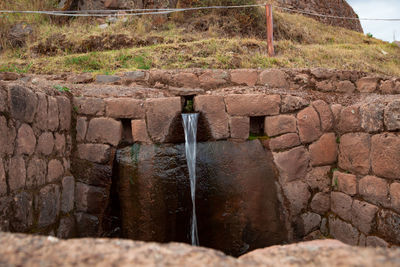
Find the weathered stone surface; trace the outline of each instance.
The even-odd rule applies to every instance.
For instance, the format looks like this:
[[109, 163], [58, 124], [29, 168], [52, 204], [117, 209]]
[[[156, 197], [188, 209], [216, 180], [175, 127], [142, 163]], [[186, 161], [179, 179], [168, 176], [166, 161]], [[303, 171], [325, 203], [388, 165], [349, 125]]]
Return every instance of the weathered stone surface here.
[[36, 149], [37, 153], [38, 153], [42, 154], [46, 156], [50, 155], [53, 151], [54, 143], [54, 138], [52, 133], [50, 132], [45, 132], [41, 134], [38, 139], [38, 144]]
[[93, 82], [94, 78], [92, 73], [80, 73], [82, 74], [72, 75], [66, 79], [69, 83], [78, 84], [84, 84]]
[[299, 136], [295, 133], [288, 133], [290, 134], [285, 134], [277, 137], [270, 140], [269, 145], [271, 150], [276, 151], [282, 150], [294, 147], [300, 145], [300, 140]]
[[346, 107], [341, 110], [339, 123], [338, 123], [337, 127], [338, 129], [341, 133], [356, 132], [361, 130], [361, 123], [360, 108], [357, 106], [349, 106], [351, 107]]
[[384, 120], [386, 128], [390, 131], [400, 130], [400, 101], [392, 101], [387, 105], [385, 109]]
[[322, 215], [329, 211], [330, 209], [330, 195], [327, 193], [318, 192], [313, 198], [310, 205], [311, 209], [315, 212]]
[[31, 155], [34, 153], [36, 145], [36, 138], [34, 133], [31, 127], [27, 124], [22, 124], [20, 128], [18, 129], [17, 144], [17, 153], [20, 154]]
[[309, 101], [306, 100], [300, 97], [299, 97], [288, 95], [284, 96], [282, 96], [282, 101], [281, 112], [284, 113], [290, 113], [301, 109], [305, 107], [309, 104]]
[[97, 75], [96, 78], [96, 83], [114, 83], [119, 81], [122, 79], [118, 76], [114, 75]]
[[357, 180], [355, 175], [343, 173], [336, 170], [333, 174], [333, 180], [332, 185], [337, 187], [338, 190], [349, 195], [355, 195], [357, 192]]
[[380, 134], [372, 136], [371, 155], [371, 161], [372, 169], [375, 175], [382, 177], [393, 179], [398, 179], [400, 176], [400, 136], [393, 134]]
[[229, 77], [229, 76], [227, 72], [222, 70], [208, 70], [203, 73], [203, 74], [199, 76], [200, 86], [203, 88], [208, 89], [212, 89], [220, 87], [226, 84]]
[[360, 108], [361, 120], [361, 126], [364, 131], [371, 133], [375, 132], [379, 132], [383, 130], [383, 124], [384, 106], [381, 104], [375, 103], [371, 103], [373, 104], [368, 104], [362, 105]]
[[108, 194], [107, 196], [107, 192], [106, 188], [91, 186], [77, 181], [75, 190], [76, 194], [75, 202], [76, 210], [83, 212], [87, 212], [91, 214], [101, 214], [105, 210], [107, 202]]
[[336, 91], [339, 92], [343, 93], [352, 94], [354, 92], [356, 88], [354, 84], [350, 81], [339, 81], [336, 86]]
[[53, 97], [48, 97], [48, 122], [47, 120], [48, 129], [52, 131], [56, 131], [58, 129], [59, 125], [59, 110], [58, 106], [57, 99]]
[[359, 242], [358, 245], [364, 247], [366, 246], [366, 239], [367, 237], [362, 233], [361, 233], [359, 238]]
[[243, 85], [252, 86], [256, 85], [258, 77], [258, 73], [257, 70], [245, 69], [239, 69], [237, 70], [233, 70], [230, 72], [231, 76], [231, 82], [236, 84]]
[[71, 211], [74, 207], [75, 184], [75, 178], [71, 176], [67, 176], [62, 179], [62, 186], [61, 205], [61, 211], [65, 213], [67, 213]]
[[0, 112], [3, 112], [8, 111], [9, 107], [8, 102], [8, 93], [6, 89], [1, 86], [0, 87]]
[[339, 167], [345, 170], [356, 173], [361, 174], [368, 174], [370, 167], [370, 162], [369, 158], [370, 150], [370, 135], [365, 133], [351, 133], [343, 135], [340, 139], [339, 152]]
[[267, 135], [271, 137], [287, 133], [296, 133], [297, 131], [296, 123], [296, 119], [294, 116], [286, 115], [277, 115], [279, 116], [266, 117], [265, 120], [265, 131]]
[[249, 117], [231, 117], [229, 120], [229, 125], [231, 136], [231, 138], [236, 139], [246, 140], [249, 138], [250, 126], [250, 121]]
[[9, 90], [10, 111], [13, 118], [24, 122], [31, 123], [33, 122], [37, 107], [37, 103], [38, 101], [36, 95], [30, 90], [26, 88], [15, 85], [17, 86], [12, 86]]
[[334, 83], [332, 81], [328, 80], [323, 80], [325, 81], [320, 81], [316, 82], [315, 86], [318, 91], [327, 92], [332, 92], [336, 91], [336, 87]]
[[330, 230], [330, 234], [335, 238], [345, 243], [350, 245], [354, 245], [354, 246], [358, 244], [358, 240], [359, 232], [352, 225], [341, 220], [337, 218], [331, 217], [329, 219]]
[[63, 165], [62, 164], [59, 160], [55, 159], [53, 159], [49, 161], [48, 167], [47, 182], [53, 182], [59, 179], [64, 173]]
[[377, 227], [379, 235], [386, 239], [384, 240], [398, 244], [400, 243], [400, 215], [388, 210], [380, 210], [378, 214]]
[[333, 116], [334, 120], [334, 125], [338, 125], [340, 121], [340, 115], [343, 108], [343, 106], [339, 104], [334, 104], [330, 106]]
[[294, 181], [285, 184], [282, 186], [283, 188], [284, 193], [289, 202], [291, 215], [295, 216], [301, 213], [301, 211], [305, 209], [311, 196], [311, 194], [308, 188], [307, 184], [301, 181]]
[[77, 109], [78, 114], [91, 115], [100, 116], [104, 115], [105, 109], [105, 104], [104, 100], [100, 98], [90, 97], [74, 97], [73, 101], [74, 105]]
[[259, 76], [259, 80], [258, 80], [257, 84], [267, 86], [271, 88], [287, 88], [289, 84], [288, 83], [286, 79], [286, 75], [283, 71], [275, 69], [269, 69], [261, 72]]
[[357, 90], [363, 93], [370, 93], [374, 92], [377, 88], [379, 79], [375, 77], [365, 77], [360, 79], [359, 79], [356, 84], [357, 84]]
[[382, 81], [379, 90], [384, 94], [394, 94], [398, 93], [395, 87], [395, 79], [391, 80]]
[[88, 160], [89, 161], [99, 163], [105, 163], [109, 161], [110, 161], [110, 159], [111, 149], [109, 145], [101, 144], [79, 144], [77, 147], [77, 154], [80, 159]]
[[316, 190], [324, 192], [328, 192], [330, 188], [331, 180], [329, 176], [329, 175], [331, 168], [330, 166], [326, 166], [322, 167], [317, 167], [308, 172], [305, 180], [312, 190]]
[[388, 206], [390, 201], [389, 196], [389, 186], [386, 180], [377, 177], [371, 176], [366, 176], [359, 181], [359, 194], [364, 197], [364, 199], [376, 204], [380, 204], [386, 206]]
[[195, 111], [200, 112], [205, 117], [208, 122], [210, 129], [212, 137], [216, 140], [225, 139], [229, 137], [229, 119], [225, 109], [225, 105], [223, 96], [196, 96], [194, 99], [194, 107]]
[[279, 114], [281, 100], [279, 95], [243, 94], [245, 95], [229, 95], [225, 97], [225, 101], [227, 109], [229, 115], [234, 116], [258, 116], [275, 115]]
[[7, 155], [12, 155], [14, 150], [14, 145], [16, 136], [16, 132], [15, 128], [11, 123], [7, 123], [6, 117], [0, 116], [0, 156]]
[[117, 118], [143, 119], [144, 119], [145, 115], [145, 111], [144, 102], [140, 100], [128, 98], [114, 98], [106, 100], [106, 114], [108, 117]]
[[10, 224], [12, 209], [13, 198], [9, 196], [5, 197], [0, 197], [0, 230], [3, 232], [9, 232], [10, 230]]
[[198, 77], [193, 73], [185, 72], [179, 72], [173, 76], [173, 80], [176, 85], [176, 86], [190, 88], [197, 88], [201, 85], [200, 84]]
[[75, 213], [76, 223], [76, 228], [79, 236], [82, 237], [94, 237], [98, 236], [99, 226], [100, 223], [98, 217], [88, 214], [81, 212], [77, 212]]
[[373, 221], [378, 210], [378, 207], [377, 207], [366, 202], [361, 201], [357, 200], [354, 200], [352, 206], [352, 215], [351, 220], [354, 225], [362, 232], [366, 234], [369, 234], [373, 226]]
[[309, 155], [304, 147], [298, 147], [285, 152], [277, 153], [273, 153], [275, 163], [280, 173], [279, 180], [283, 183], [292, 181], [302, 179], [306, 176], [307, 169], [309, 161]]
[[103, 143], [107, 143], [117, 147], [122, 137], [122, 126], [121, 122], [110, 118], [93, 118], [89, 123], [88, 132], [87, 130], [86, 140], [90, 142]]
[[384, 240], [378, 237], [374, 236], [368, 236], [366, 240], [366, 245], [370, 247], [381, 247], [385, 248], [389, 247], [389, 244]]
[[322, 135], [320, 139], [314, 143], [309, 146], [310, 155], [311, 161], [311, 165], [314, 166], [319, 166], [332, 164], [336, 162], [337, 160], [337, 148], [336, 137], [334, 133], [327, 133], [323, 135]]
[[37, 93], [38, 101], [37, 111], [36, 113], [35, 124], [34, 124], [38, 129], [43, 130], [47, 130], [48, 116], [48, 107], [47, 98], [45, 94], [43, 93]]
[[392, 209], [393, 209], [400, 213], [400, 183], [392, 183], [390, 187], [390, 193], [391, 205]]
[[7, 184], [5, 171], [4, 167], [3, 160], [4, 159], [0, 158], [0, 196], [7, 194]]
[[112, 166], [101, 164], [94, 163], [83, 160], [78, 159], [74, 159], [71, 163], [72, 171], [77, 181], [81, 181], [87, 184], [96, 186], [107, 187], [111, 186], [112, 176]]
[[58, 228], [57, 231], [57, 237], [63, 239], [71, 238], [74, 237], [75, 220], [74, 220], [73, 216], [69, 216], [71, 217], [64, 217], [60, 219], [60, 223]]
[[352, 216], [351, 210], [353, 201], [351, 197], [343, 193], [339, 192], [331, 192], [331, 210], [339, 216], [345, 220], [350, 221]]
[[16, 231], [21, 232], [27, 231], [33, 224], [33, 200], [32, 195], [26, 192], [22, 192], [14, 196], [12, 206], [14, 211], [13, 216], [10, 220], [12, 228]]
[[25, 163], [24, 159], [20, 156], [17, 156], [10, 159], [9, 169], [8, 176], [8, 182], [10, 190], [10, 191], [14, 191], [25, 187], [26, 179], [26, 172]]
[[71, 104], [68, 98], [64, 96], [58, 96], [57, 99], [58, 106], [59, 112], [59, 124], [60, 130], [69, 130], [71, 125]]
[[171, 98], [148, 99], [146, 102], [146, 107], [147, 129], [150, 136], [153, 141], [159, 143], [167, 142], [169, 138], [170, 131], [176, 131], [176, 129], [171, 129], [171, 127], [174, 123], [174, 121], [179, 121], [181, 117], [181, 101], [179, 97], [173, 97]]
[[146, 79], [146, 73], [143, 71], [131, 71], [133, 72], [128, 72], [124, 73], [124, 79], [127, 81], [132, 82], [141, 81]]
[[322, 132], [320, 126], [320, 120], [318, 114], [313, 107], [308, 107], [303, 110], [299, 112], [297, 116], [298, 122], [298, 127], [300, 139], [303, 143], [310, 143], [318, 139], [322, 134]]
[[55, 222], [60, 210], [60, 189], [58, 185], [51, 184], [44, 187], [40, 190], [39, 197], [39, 213], [38, 226], [41, 227], [49, 226]]
[[28, 188], [37, 187], [44, 185], [46, 182], [47, 164], [45, 160], [40, 159], [36, 157], [33, 157], [33, 158], [29, 160], [29, 162], [27, 170], [27, 174], [26, 185]]
[[131, 123], [132, 133], [132, 137], [134, 142], [138, 142], [147, 144], [151, 143], [151, 141], [147, 131], [146, 122], [145, 120], [132, 120]]
[[66, 139], [64, 134], [55, 133], [55, 145], [54, 147], [56, 152], [59, 156], [63, 156], [65, 154], [66, 146]]
[[333, 128], [333, 124], [334, 120], [332, 112], [328, 104], [325, 102], [321, 100], [317, 100], [312, 103], [313, 106], [319, 115], [321, 122], [321, 127], [322, 131], [326, 132], [331, 130]]
[[86, 136], [87, 131], [87, 127], [88, 125], [86, 117], [79, 117], [77, 118], [76, 129], [76, 133], [77, 131], [76, 138], [78, 142], [80, 142], [84, 141]]

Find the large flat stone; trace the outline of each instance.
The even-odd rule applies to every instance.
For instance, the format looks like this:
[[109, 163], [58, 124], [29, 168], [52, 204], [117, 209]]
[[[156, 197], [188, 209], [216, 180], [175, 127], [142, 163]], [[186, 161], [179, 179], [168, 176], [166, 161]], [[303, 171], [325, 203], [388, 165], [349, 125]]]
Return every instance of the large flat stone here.
[[[339, 152], [339, 159], [338, 163], [340, 168], [352, 172], [360, 174], [368, 174], [370, 169], [370, 161], [369, 157], [370, 151], [370, 135], [365, 133], [351, 133], [343, 135], [340, 139]], [[373, 165], [374, 163], [373, 159], [372, 161]]]
[[307, 151], [304, 147], [298, 147], [288, 151], [279, 153], [274, 153], [274, 160], [277, 167], [280, 173], [280, 178], [281, 183], [290, 182], [290, 181], [299, 180], [305, 178], [309, 162], [309, 155]]
[[110, 144], [114, 146], [118, 145], [122, 137], [122, 122], [109, 118], [93, 118], [89, 123], [88, 129], [86, 137], [86, 140], [90, 142]]
[[144, 102], [140, 100], [128, 98], [113, 98], [109, 99], [106, 99], [106, 114], [108, 117], [117, 118], [144, 119], [145, 115], [145, 111]]
[[269, 95], [245, 94], [243, 95], [229, 95], [225, 97], [225, 101], [227, 109], [228, 114], [232, 116], [258, 116], [275, 115], [279, 114], [280, 106], [280, 95]]
[[388, 178], [393, 179], [398, 179], [400, 176], [400, 136], [395, 134], [385, 133], [386, 134], [373, 135], [371, 143], [371, 160], [372, 170], [374, 174], [380, 177]]
[[37, 109], [37, 101], [38, 103], [37, 96], [32, 91], [24, 87], [16, 85], [17, 86], [12, 86], [9, 90], [9, 101], [11, 116], [15, 119], [25, 122], [32, 123]]

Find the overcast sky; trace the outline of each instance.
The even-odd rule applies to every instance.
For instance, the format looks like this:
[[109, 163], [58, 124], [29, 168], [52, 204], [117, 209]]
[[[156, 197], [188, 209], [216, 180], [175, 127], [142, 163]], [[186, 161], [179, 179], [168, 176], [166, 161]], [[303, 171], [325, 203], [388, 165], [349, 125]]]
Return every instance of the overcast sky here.
[[[400, 18], [400, 0], [346, 0], [353, 8], [360, 18]], [[361, 21], [363, 28], [365, 33], [372, 33], [374, 37], [387, 41], [393, 41], [393, 33], [396, 32], [396, 40], [399, 41], [400, 39], [400, 21], [394, 22], [372, 21]]]

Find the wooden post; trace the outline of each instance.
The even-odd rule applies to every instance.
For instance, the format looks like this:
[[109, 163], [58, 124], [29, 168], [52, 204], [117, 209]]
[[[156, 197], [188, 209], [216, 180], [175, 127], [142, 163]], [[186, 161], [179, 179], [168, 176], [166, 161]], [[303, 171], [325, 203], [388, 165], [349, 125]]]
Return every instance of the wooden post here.
[[271, 57], [275, 55], [274, 51], [273, 38], [273, 20], [272, 7], [270, 4], [266, 4], [266, 15], [267, 37], [267, 41], [268, 55]]

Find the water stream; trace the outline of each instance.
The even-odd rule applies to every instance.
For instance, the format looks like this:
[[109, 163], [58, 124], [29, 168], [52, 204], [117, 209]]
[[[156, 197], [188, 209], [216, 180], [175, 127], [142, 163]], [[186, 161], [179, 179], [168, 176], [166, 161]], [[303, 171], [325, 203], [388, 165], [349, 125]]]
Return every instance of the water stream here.
[[198, 120], [198, 113], [186, 113], [182, 115], [183, 123], [185, 135], [185, 150], [188, 168], [189, 172], [191, 192], [192, 206], [191, 233], [191, 241], [192, 245], [198, 246], [199, 242], [197, 225], [196, 210], [195, 200], [196, 186], [196, 140]]

